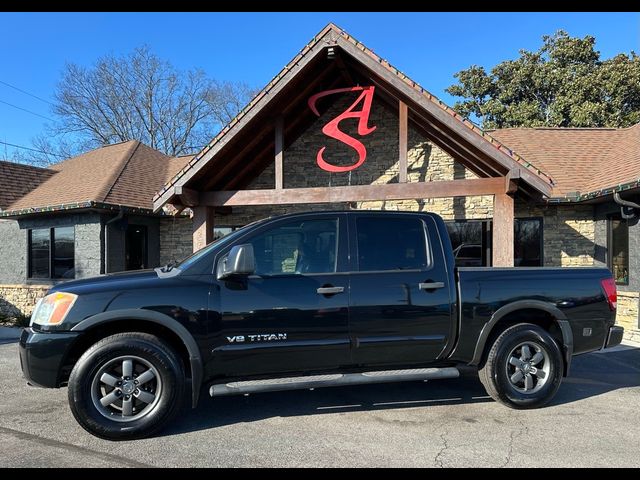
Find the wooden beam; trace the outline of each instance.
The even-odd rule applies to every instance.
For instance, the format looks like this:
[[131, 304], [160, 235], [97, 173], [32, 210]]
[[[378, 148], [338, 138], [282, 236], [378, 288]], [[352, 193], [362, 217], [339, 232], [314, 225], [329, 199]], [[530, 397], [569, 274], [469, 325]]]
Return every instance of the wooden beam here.
[[283, 188], [283, 167], [284, 145], [284, 120], [282, 115], [277, 117], [275, 124], [275, 188], [279, 190]]
[[195, 190], [181, 186], [174, 186], [174, 194], [179, 198], [182, 205], [188, 207], [196, 207], [199, 203], [199, 192]]
[[510, 267], [514, 266], [514, 198], [508, 195], [503, 193], [494, 195], [493, 232], [492, 246], [493, 250], [493, 261], [492, 265], [496, 267]]
[[399, 184], [366, 185], [352, 186], [275, 189], [224, 191], [202, 192], [200, 196], [201, 205], [216, 206], [271, 205], [354, 202], [359, 201], [376, 201], [433, 198], [475, 195], [504, 195], [505, 177], [490, 178], [444, 181], [422, 182]]
[[205, 246], [213, 241], [214, 217], [214, 208], [210, 206], [201, 206], [203, 205], [193, 208], [192, 228], [193, 250], [195, 252], [205, 247]]
[[407, 105], [403, 102], [399, 100], [399, 178], [399, 183], [407, 183], [407, 155], [408, 133], [408, 112]]
[[505, 193], [510, 194], [516, 193], [518, 189], [518, 185], [520, 178], [520, 169], [513, 169], [509, 171], [506, 177]]

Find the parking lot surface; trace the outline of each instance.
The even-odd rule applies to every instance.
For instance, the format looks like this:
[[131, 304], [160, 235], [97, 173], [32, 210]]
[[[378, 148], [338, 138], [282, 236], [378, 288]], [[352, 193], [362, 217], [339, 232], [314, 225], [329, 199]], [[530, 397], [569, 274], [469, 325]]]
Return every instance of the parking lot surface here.
[[460, 379], [319, 389], [312, 391], [279, 392], [212, 399], [204, 395], [197, 410], [186, 410], [170, 427], [154, 438], [125, 442], [111, 442], [95, 438], [77, 425], [68, 408], [66, 388], [55, 390], [29, 388], [21, 375], [14, 333], [5, 329], [0, 338], [0, 467], [131, 467], [146, 466], [295, 467], [388, 466], [463, 467], [640, 466], [638, 409], [640, 395], [640, 345], [623, 345], [610, 351], [575, 357], [571, 376], [565, 380], [552, 404], [546, 408], [524, 411], [511, 410], [490, 400], [475, 375], [465, 374]]

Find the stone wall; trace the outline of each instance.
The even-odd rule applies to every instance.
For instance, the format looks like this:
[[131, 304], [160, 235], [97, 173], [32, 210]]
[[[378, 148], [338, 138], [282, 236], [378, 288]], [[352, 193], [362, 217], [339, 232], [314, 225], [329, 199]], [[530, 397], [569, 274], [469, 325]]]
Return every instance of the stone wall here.
[[17, 221], [9, 220], [0, 220], [0, 285], [5, 284], [15, 284], [24, 283], [26, 278], [27, 258], [27, 234], [26, 230], [21, 230]]
[[22, 316], [30, 316], [38, 299], [44, 296], [50, 287], [46, 285], [0, 285], [0, 318], [5, 317], [11, 319]]
[[187, 216], [180, 216], [176, 217], [171, 217], [161, 218], [159, 224], [159, 252], [160, 265], [165, 265], [174, 261], [179, 261], [191, 255], [193, 247], [192, 232], [192, 220]]
[[543, 250], [545, 266], [564, 266], [568, 267], [581, 266], [593, 266], [596, 246], [595, 241], [595, 234], [594, 207], [590, 205], [580, 205], [570, 204], [541, 206], [525, 204], [517, 201], [515, 208], [515, 214], [517, 218], [535, 217], [543, 218]]
[[625, 338], [640, 342], [640, 327], [639, 323], [640, 315], [640, 292], [626, 292], [618, 290], [617, 299], [616, 322], [618, 324], [625, 328]]

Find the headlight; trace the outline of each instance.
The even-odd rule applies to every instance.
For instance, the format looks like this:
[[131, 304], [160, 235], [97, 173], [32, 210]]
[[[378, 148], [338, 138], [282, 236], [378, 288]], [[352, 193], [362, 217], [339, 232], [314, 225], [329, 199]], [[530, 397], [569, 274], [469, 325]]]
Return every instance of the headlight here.
[[36, 324], [41, 325], [54, 325], [59, 324], [63, 321], [77, 299], [77, 295], [69, 293], [60, 292], [56, 292], [46, 296], [39, 300], [32, 314], [31, 318], [30, 325]]

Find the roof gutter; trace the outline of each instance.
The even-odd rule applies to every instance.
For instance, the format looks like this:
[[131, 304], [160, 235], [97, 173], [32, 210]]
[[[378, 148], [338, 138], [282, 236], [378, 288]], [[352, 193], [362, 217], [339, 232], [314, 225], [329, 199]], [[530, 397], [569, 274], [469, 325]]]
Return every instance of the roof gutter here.
[[629, 220], [636, 217], [636, 216], [640, 215], [640, 205], [638, 204], [621, 198], [619, 192], [615, 192], [613, 196], [615, 202], [621, 206], [621, 215], [624, 219]]

